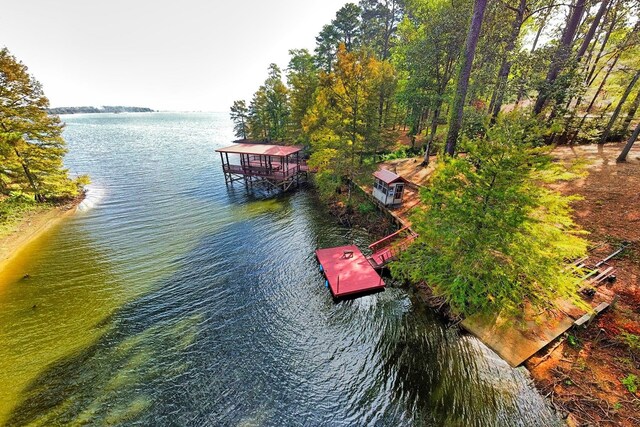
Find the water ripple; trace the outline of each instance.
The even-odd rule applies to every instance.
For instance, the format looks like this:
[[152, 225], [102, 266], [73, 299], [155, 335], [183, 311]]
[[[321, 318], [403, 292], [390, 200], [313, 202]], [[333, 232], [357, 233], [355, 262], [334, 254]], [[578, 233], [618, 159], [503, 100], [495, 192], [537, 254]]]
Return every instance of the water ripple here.
[[226, 188], [214, 150], [233, 138], [226, 114], [159, 114], [66, 116], [70, 152], [67, 162], [73, 173], [89, 173], [94, 180], [82, 209], [84, 213], [72, 219], [30, 260], [31, 281], [11, 287], [1, 298], [0, 339], [9, 345], [0, 350], [0, 371], [11, 372], [12, 393], [4, 394], [9, 425], [36, 423], [59, 424], [232, 425], [313, 425], [342, 426], [365, 425], [526, 426], [553, 425], [556, 420], [523, 371], [512, 369], [476, 340], [448, 327], [397, 284], [378, 294], [335, 304], [326, 290], [313, 253], [315, 248], [352, 242], [364, 246], [370, 241], [366, 233], [337, 227], [308, 190], [273, 198], [248, 195], [241, 186]]

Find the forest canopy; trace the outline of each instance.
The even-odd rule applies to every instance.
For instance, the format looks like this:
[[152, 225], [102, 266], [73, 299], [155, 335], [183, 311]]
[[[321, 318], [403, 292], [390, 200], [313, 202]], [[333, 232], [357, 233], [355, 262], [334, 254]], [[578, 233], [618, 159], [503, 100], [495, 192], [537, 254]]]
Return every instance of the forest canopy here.
[[[574, 143], [618, 140], [631, 134], [640, 102], [640, 28], [638, 0], [574, 0], [570, 3], [553, 0], [515, 0], [497, 1], [475, 0], [362, 0], [357, 4], [349, 3], [336, 12], [335, 18], [321, 29], [317, 37], [315, 50], [294, 49], [290, 51], [290, 61], [284, 73], [276, 64], [270, 64], [267, 78], [249, 102], [241, 100], [234, 102], [237, 136], [266, 141], [285, 140], [310, 146], [313, 136], [324, 123], [317, 123], [319, 118], [328, 120], [338, 107], [346, 123], [347, 105], [327, 104], [327, 82], [342, 71], [342, 83], [359, 90], [358, 97], [367, 100], [364, 110], [356, 112], [359, 132], [352, 133], [351, 140], [359, 156], [388, 150], [396, 141], [399, 128], [410, 137], [416, 150], [431, 147], [434, 152], [444, 148], [445, 135], [454, 128], [454, 146], [469, 128], [485, 122], [494, 123], [499, 114], [516, 109], [535, 115], [551, 129], [547, 143]], [[377, 74], [346, 73], [340, 69], [349, 55], [379, 62]], [[357, 140], [363, 137], [367, 140], [365, 145]], [[353, 115], [355, 104], [349, 107]]]
[[465, 314], [496, 309], [519, 310], [524, 300], [540, 306], [555, 296], [575, 296], [576, 280], [564, 267], [566, 260], [584, 255], [586, 244], [571, 220], [570, 200], [546, 188], [545, 182], [569, 177], [550, 161], [549, 150], [557, 144], [602, 143], [629, 138], [618, 160], [623, 161], [638, 136], [638, 111], [640, 104], [640, 0], [386, 0], [365, 0], [344, 5], [317, 35], [315, 50], [293, 49], [285, 72], [271, 63], [266, 79], [249, 102], [237, 100], [231, 109], [237, 137], [303, 144], [310, 155], [309, 166], [316, 171], [315, 182], [322, 197], [336, 197], [341, 187], [368, 176], [367, 169], [399, 148], [406, 155], [423, 155], [422, 166], [427, 166], [433, 154], [437, 155], [436, 169], [421, 196], [422, 208], [411, 220], [420, 237], [393, 268], [396, 273], [413, 281], [426, 281], [456, 312]]

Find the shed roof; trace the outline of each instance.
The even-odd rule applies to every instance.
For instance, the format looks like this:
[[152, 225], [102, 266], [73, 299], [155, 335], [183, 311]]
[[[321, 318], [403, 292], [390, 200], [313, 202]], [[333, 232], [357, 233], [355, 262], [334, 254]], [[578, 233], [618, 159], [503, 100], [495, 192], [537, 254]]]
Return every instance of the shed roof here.
[[406, 181], [405, 179], [398, 175], [392, 172], [385, 169], [382, 169], [377, 171], [373, 174], [374, 176], [387, 184], [390, 184], [399, 181]]
[[241, 154], [264, 155], [269, 156], [287, 156], [303, 150], [301, 146], [290, 146], [266, 144], [258, 144], [236, 143], [234, 145], [214, 150], [218, 152]]

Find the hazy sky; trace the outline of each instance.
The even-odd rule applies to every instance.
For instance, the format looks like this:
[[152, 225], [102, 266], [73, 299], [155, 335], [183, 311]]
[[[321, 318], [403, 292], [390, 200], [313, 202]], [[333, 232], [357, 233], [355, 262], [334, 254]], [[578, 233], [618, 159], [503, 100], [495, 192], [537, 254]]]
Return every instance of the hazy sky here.
[[328, 23], [346, 0], [113, 0], [11, 0], [3, 3], [0, 30], [0, 46], [6, 46], [42, 84], [52, 106], [109, 105], [143, 106], [163, 110], [227, 111], [233, 100], [244, 98], [248, 100], [265, 78], [269, 63], [274, 62], [284, 69], [288, 62], [288, 50], [292, 48], [314, 48], [316, 34]]

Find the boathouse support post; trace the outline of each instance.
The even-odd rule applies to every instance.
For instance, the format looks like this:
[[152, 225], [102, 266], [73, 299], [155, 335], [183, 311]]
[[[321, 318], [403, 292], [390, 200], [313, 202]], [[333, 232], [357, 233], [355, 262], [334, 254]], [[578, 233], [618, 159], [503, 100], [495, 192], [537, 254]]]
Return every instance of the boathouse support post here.
[[223, 174], [225, 181], [225, 185], [228, 185], [227, 173], [228, 168], [226, 167], [225, 166], [223, 153], [221, 152], [220, 151], [221, 165], [222, 163]]

